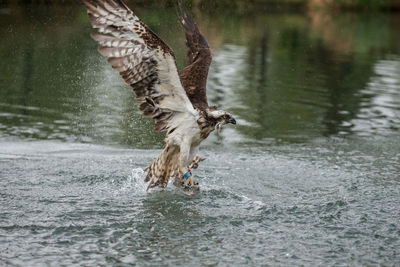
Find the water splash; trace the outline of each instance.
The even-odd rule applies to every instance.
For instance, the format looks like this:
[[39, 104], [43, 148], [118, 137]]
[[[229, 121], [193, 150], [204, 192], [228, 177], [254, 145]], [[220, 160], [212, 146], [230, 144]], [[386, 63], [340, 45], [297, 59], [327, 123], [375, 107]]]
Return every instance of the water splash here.
[[131, 170], [131, 173], [127, 180], [123, 183], [121, 187], [121, 191], [133, 191], [137, 193], [142, 193], [142, 194], [146, 193], [147, 186], [144, 181], [145, 177], [145, 173], [142, 168], [135, 168]]

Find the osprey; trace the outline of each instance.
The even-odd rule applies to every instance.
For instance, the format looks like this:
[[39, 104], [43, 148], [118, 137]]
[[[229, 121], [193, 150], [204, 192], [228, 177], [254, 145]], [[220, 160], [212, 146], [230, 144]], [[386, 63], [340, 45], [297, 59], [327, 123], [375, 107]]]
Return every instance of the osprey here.
[[206, 86], [208, 73], [212, 58], [210, 47], [184, 5], [178, 0], [178, 14], [185, 33], [188, 50], [189, 65], [178, 73], [173, 50], [154, 33], [133, 12], [122, 0], [93, 0], [93, 4], [85, 0], [81, 0], [87, 10], [92, 26], [98, 30], [99, 34], [92, 34], [92, 38], [100, 44], [99, 53], [107, 57], [111, 66], [119, 72], [125, 82], [133, 88], [140, 109], [146, 117], [155, 119], [155, 131], [159, 132], [166, 131], [165, 147], [156, 160], [146, 169], [147, 175], [144, 182], [149, 182], [148, 189], [155, 187], [166, 187], [171, 177], [175, 186], [187, 188], [191, 188], [197, 184], [194, 179], [191, 170], [197, 168], [199, 163], [204, 160], [196, 155], [200, 144], [214, 130], [228, 123], [236, 124], [235, 120], [231, 114], [208, 104], [206, 93]]

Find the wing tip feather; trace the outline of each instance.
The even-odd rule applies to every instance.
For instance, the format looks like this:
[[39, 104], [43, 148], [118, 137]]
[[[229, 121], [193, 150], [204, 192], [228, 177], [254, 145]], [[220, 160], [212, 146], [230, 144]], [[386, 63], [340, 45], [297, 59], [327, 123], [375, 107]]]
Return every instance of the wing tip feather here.
[[86, 0], [76, 0], [79, 2], [83, 5], [84, 5], [88, 13], [90, 13], [97, 9], [97, 8], [88, 1]]

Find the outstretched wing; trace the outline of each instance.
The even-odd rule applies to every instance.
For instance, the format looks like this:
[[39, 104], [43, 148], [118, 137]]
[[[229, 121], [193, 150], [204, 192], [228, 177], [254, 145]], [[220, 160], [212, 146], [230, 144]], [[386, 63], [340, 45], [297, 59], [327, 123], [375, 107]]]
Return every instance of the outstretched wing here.
[[186, 92], [194, 107], [204, 111], [208, 106], [206, 91], [207, 76], [212, 59], [211, 50], [206, 40], [200, 32], [196, 24], [184, 5], [180, 0], [178, 0], [178, 9], [181, 23], [184, 29], [186, 37], [186, 44], [189, 50], [188, 51], [189, 65], [180, 72], [180, 78]]
[[95, 6], [86, 0], [81, 0], [87, 10], [92, 26], [100, 32], [91, 36], [100, 44], [99, 51], [102, 55], [108, 57], [108, 61], [114, 69], [118, 71], [126, 83], [132, 87], [136, 97], [136, 101], [140, 104], [139, 108], [143, 113], [145, 117], [152, 117], [155, 121], [155, 131], [163, 131], [176, 128], [182, 121], [178, 120], [191, 118], [194, 120], [196, 113], [183, 88], [179, 78], [173, 51], [136, 16], [122, 0], [94, 0]]

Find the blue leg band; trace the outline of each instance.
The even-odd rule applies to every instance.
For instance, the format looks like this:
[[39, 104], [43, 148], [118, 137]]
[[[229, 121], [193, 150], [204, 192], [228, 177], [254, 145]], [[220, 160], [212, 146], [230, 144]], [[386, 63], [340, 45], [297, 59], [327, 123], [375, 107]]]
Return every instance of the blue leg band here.
[[184, 174], [184, 178], [187, 180], [190, 176], [191, 178], [191, 176], [190, 172], [188, 172]]

